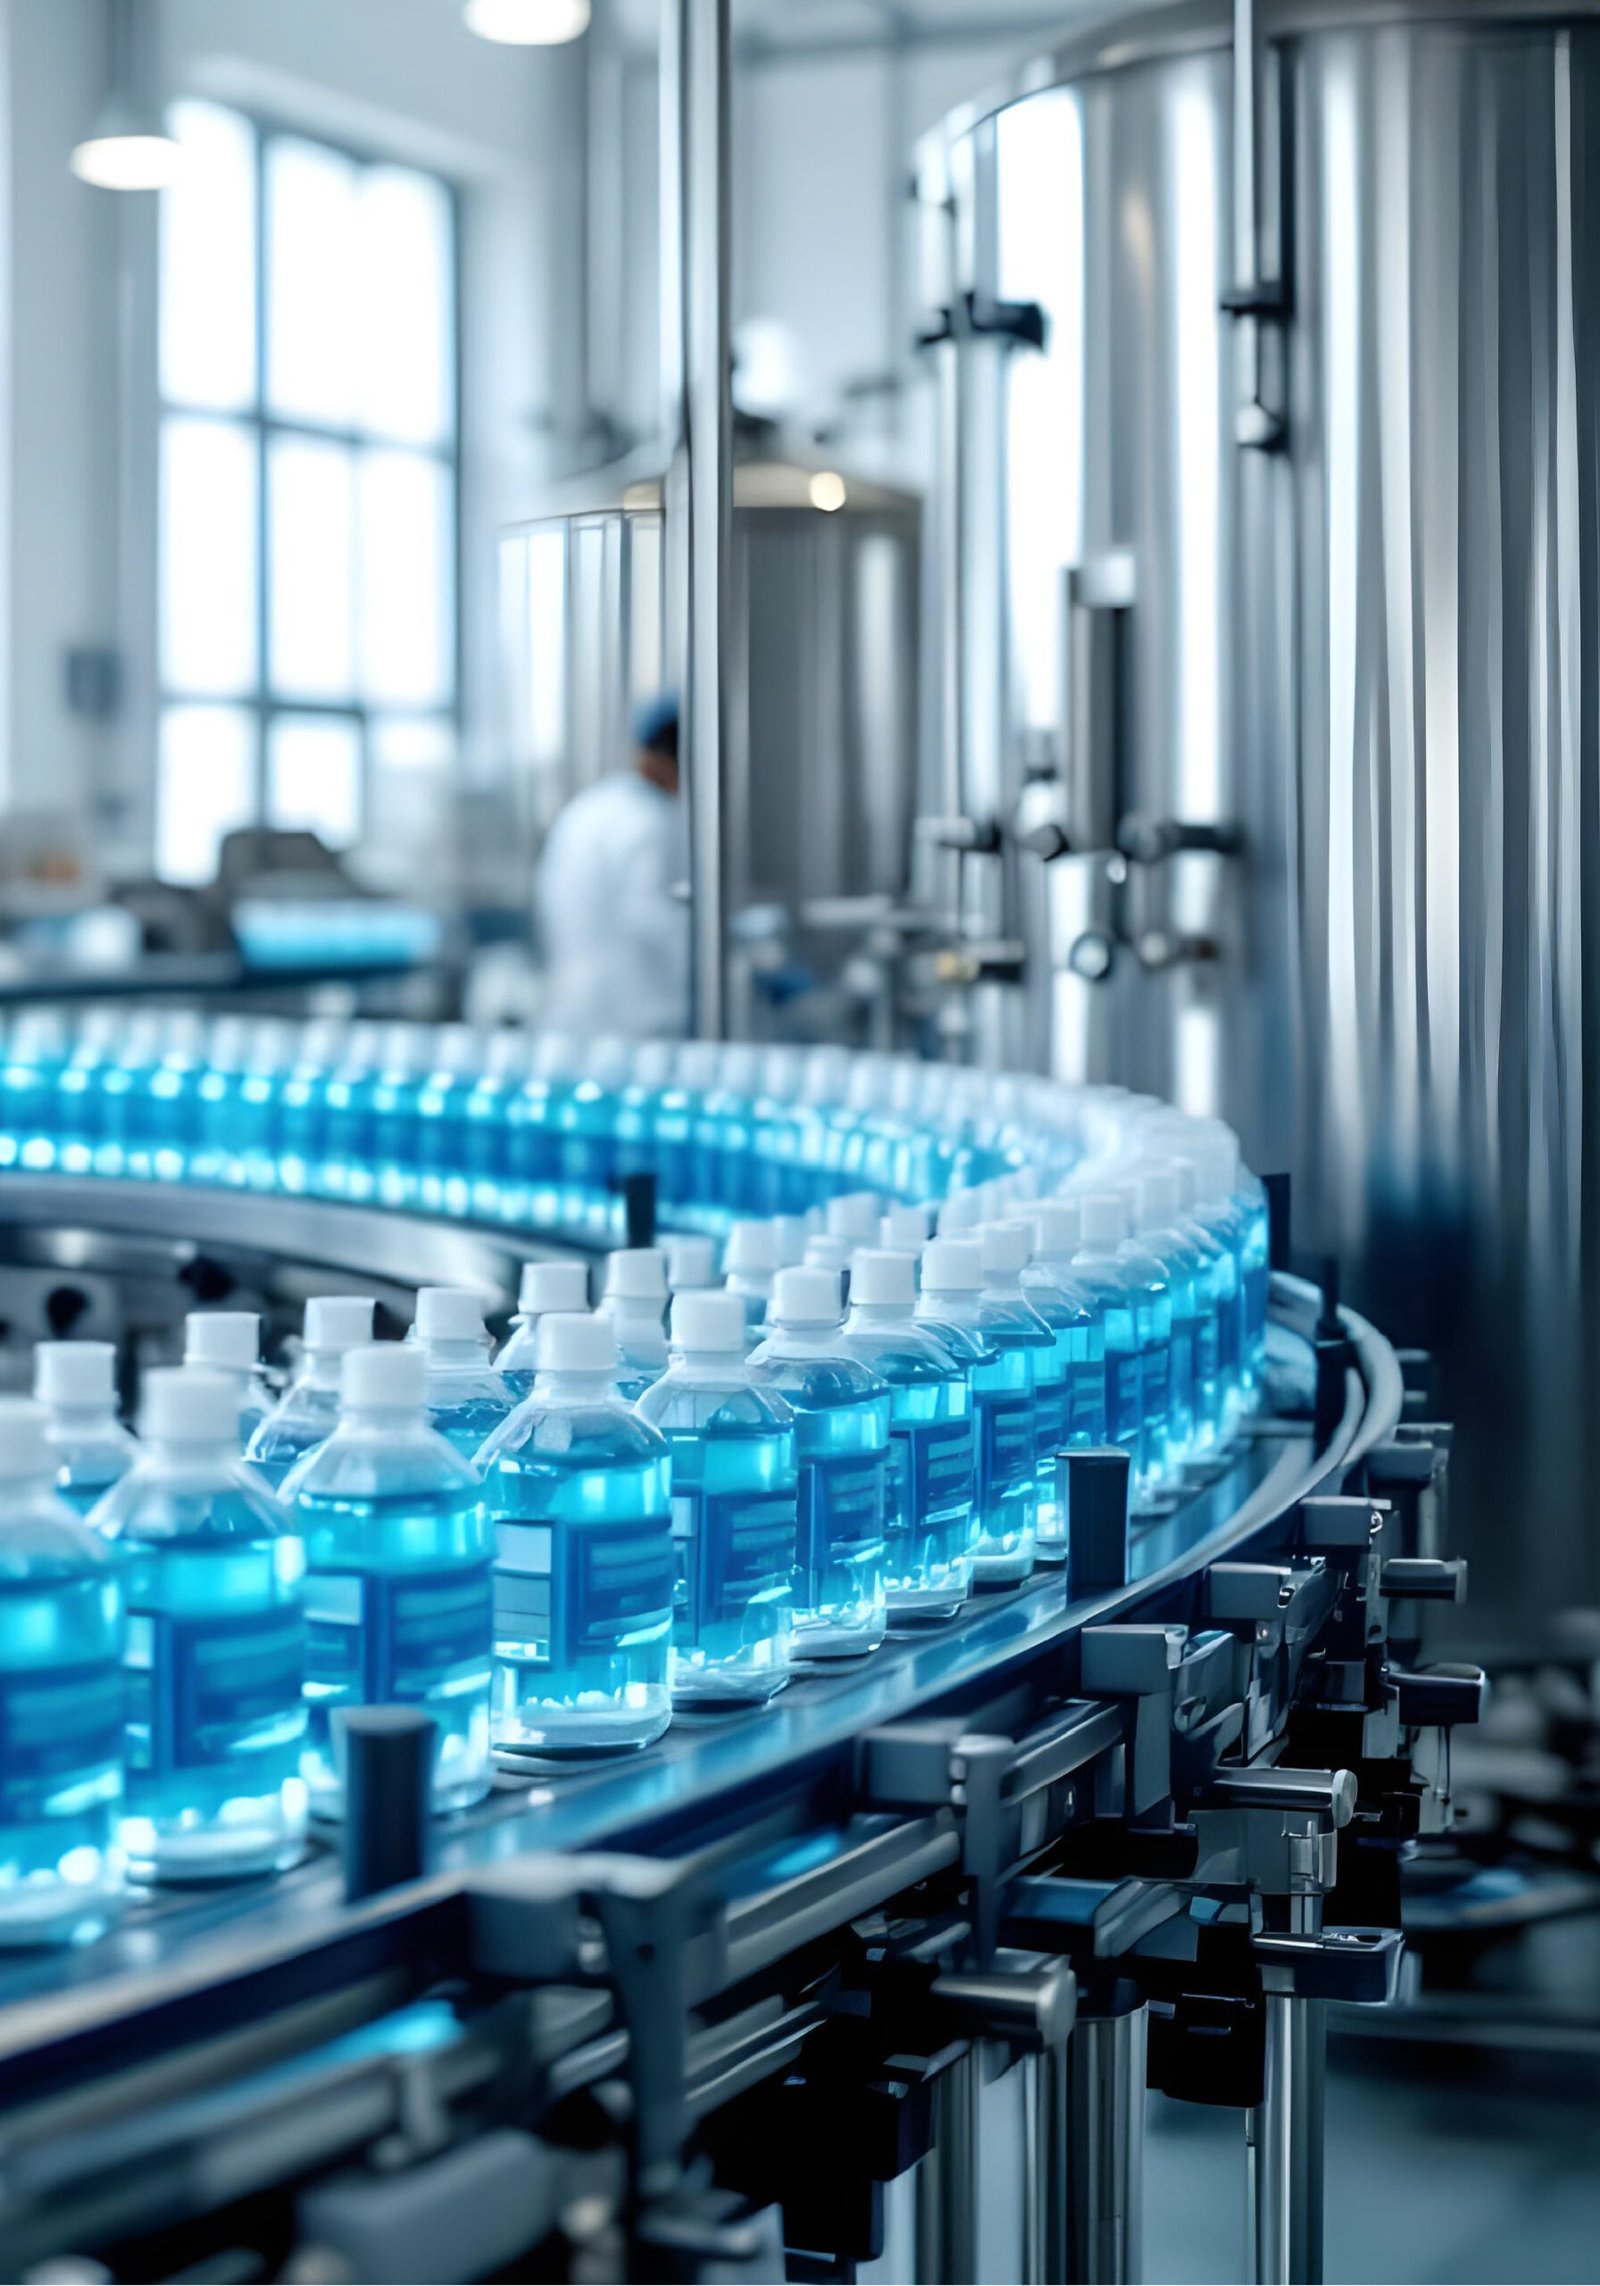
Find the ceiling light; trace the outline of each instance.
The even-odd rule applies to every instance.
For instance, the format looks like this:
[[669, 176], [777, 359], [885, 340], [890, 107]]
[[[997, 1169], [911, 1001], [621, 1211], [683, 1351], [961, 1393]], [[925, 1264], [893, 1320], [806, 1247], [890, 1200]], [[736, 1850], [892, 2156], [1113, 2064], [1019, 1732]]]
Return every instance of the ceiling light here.
[[577, 39], [587, 30], [591, 16], [591, 0], [465, 0], [463, 15], [467, 28], [481, 38], [503, 44], [520, 45], [560, 45]]
[[826, 513], [832, 513], [842, 509], [846, 502], [847, 492], [844, 478], [835, 472], [825, 471], [812, 474], [808, 484], [808, 495], [813, 507]]
[[144, 21], [136, 15], [135, 0], [113, 0], [110, 22], [110, 69], [108, 94], [87, 135], [70, 153], [70, 168], [82, 181], [119, 192], [160, 189], [174, 180], [182, 164], [181, 146], [167, 133], [159, 106], [150, 90], [150, 54]]

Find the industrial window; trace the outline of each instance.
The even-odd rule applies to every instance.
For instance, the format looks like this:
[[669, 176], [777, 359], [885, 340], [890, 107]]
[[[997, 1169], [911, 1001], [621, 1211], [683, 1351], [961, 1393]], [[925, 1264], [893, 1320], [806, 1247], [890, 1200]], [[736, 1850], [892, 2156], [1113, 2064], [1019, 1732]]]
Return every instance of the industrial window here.
[[454, 200], [446, 183], [412, 168], [376, 162], [210, 103], [186, 102], [173, 113], [186, 164], [176, 186], [162, 194], [159, 353], [161, 399], [157, 872], [175, 882], [210, 879], [222, 835], [240, 824], [311, 828], [337, 849], [361, 838], [370, 775], [448, 751], [456, 706], [457, 464]]

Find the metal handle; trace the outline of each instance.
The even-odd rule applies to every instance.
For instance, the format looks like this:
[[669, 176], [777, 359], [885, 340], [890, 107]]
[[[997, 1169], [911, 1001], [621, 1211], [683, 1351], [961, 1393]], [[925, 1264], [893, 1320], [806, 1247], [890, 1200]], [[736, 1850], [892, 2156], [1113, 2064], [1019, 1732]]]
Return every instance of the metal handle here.
[[1252, 449], [1276, 450], [1286, 442], [1287, 424], [1281, 405], [1282, 373], [1267, 376], [1267, 344], [1290, 312], [1284, 241], [1287, 107], [1280, 58], [1264, 41], [1258, 0], [1234, 0], [1234, 285], [1222, 297], [1222, 309], [1242, 321], [1240, 402], [1236, 422], [1237, 442]]
[[1066, 569], [1062, 593], [1064, 636], [1061, 648], [1065, 679], [1060, 712], [1064, 735], [1063, 780], [1068, 827], [1074, 847], [1083, 852], [1114, 851], [1122, 807], [1120, 797], [1123, 768], [1120, 692], [1123, 617], [1135, 601], [1135, 569], [1132, 555], [1115, 551]]

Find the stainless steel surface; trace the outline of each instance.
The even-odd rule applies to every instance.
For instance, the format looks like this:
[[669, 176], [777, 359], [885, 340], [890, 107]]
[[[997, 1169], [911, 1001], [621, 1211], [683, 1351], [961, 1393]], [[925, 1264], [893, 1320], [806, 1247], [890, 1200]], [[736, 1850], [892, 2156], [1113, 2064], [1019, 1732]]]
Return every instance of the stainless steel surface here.
[[1025, 2243], [1025, 2275], [1029, 2286], [1063, 2286], [1073, 2276], [1070, 2232], [1067, 2139], [1071, 2105], [1071, 2036], [1067, 2040], [1048, 2047], [1019, 2067], [1026, 2075], [1026, 2145], [1024, 2153]]
[[914, 2277], [918, 2286], [964, 2286], [978, 2277], [977, 2199], [979, 2091], [977, 2042], [956, 2054], [933, 2083], [933, 2144], [918, 2166], [914, 2197]]
[[[1134, 935], [1214, 938], [1217, 959], [1151, 971], [1120, 957], [1102, 982], [1062, 965], [1103, 908], [1105, 868], [1062, 857], [1023, 911], [1057, 1070], [1145, 1086], [1234, 1121], [1256, 1166], [1293, 1168], [1298, 1242], [1340, 1254], [1347, 1293], [1441, 1361], [1442, 1409], [1461, 1421], [1460, 1526], [1487, 1604], [1512, 1616], [1600, 1595], [1600, 1544], [1583, 1522], [1600, 1446], [1589, 1390], [1600, 1349], [1592, 1151], [1600, 940], [1589, 918], [1596, 861], [1600, 564], [1585, 521], [1600, 487], [1600, 440], [1586, 414], [1600, 383], [1600, 335], [1588, 320], [1600, 264], [1600, 176], [1588, 162], [1600, 89], [1600, 31], [1589, 8], [1556, 19], [1511, 4], [1385, 9], [1350, 3], [1279, 8], [1265, 18], [1256, 227], [1237, 209], [1232, 10], [1219, 4], [1103, 18], [953, 126], [948, 180], [975, 220], [966, 242], [977, 280], [990, 210], [997, 287], [1044, 302], [1052, 330], [1042, 358], [1010, 360], [1004, 408], [966, 408], [1010, 454], [1004, 551], [975, 544], [968, 577], [1012, 631], [1011, 793], [1029, 740], [1060, 740], [1062, 569], [1123, 549], [1137, 568], [1121, 694], [1128, 803], [1151, 816], [1244, 821], [1243, 862], [1189, 853], [1133, 871], [1126, 888]], [[1293, 284], [1283, 352], [1284, 449], [1252, 452], [1235, 433], [1256, 324], [1220, 312], [1250, 249]], [[1291, 192], [1281, 265], [1269, 244], [1273, 82], [1287, 118]], [[963, 637], [973, 651], [988, 637], [974, 606]]]
[[692, 1012], [700, 1036], [722, 1038], [728, 1023], [726, 952], [728, 860], [726, 766], [731, 708], [727, 669], [732, 653], [733, 611], [731, 562], [732, 442], [730, 298], [730, 72], [728, 0], [662, 0], [662, 229], [676, 239], [662, 260], [662, 276], [679, 303], [664, 330], [670, 454], [666, 490], [668, 677], [682, 693], [684, 758], [690, 828]]
[[1065, 2152], [1068, 2266], [1061, 2275], [1089, 2286], [1123, 2286], [1142, 2277], [1142, 2217], [1148, 2010], [1142, 2005], [1106, 2015], [1081, 2014], [1068, 2047], [1068, 2114]]

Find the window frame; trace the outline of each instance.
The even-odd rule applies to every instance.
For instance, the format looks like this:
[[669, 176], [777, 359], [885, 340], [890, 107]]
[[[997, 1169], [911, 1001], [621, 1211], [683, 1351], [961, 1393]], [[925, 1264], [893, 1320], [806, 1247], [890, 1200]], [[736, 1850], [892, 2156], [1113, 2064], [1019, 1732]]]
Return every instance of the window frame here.
[[[445, 724], [455, 744], [462, 729], [465, 650], [462, 611], [464, 591], [462, 194], [458, 182], [431, 166], [228, 100], [197, 98], [244, 121], [252, 133], [254, 340], [251, 405], [237, 412], [182, 402], [165, 394], [158, 363], [154, 384], [158, 455], [169, 422], [183, 419], [217, 424], [248, 436], [255, 458], [256, 490], [254, 523], [255, 673], [250, 689], [233, 695], [174, 689], [164, 676], [162, 613], [164, 531], [158, 518], [155, 711], [157, 784], [151, 824], [153, 865], [159, 872], [162, 724], [174, 709], [197, 706], [222, 707], [247, 717], [252, 737], [253, 828], [268, 826], [269, 736], [274, 721], [297, 718], [353, 724], [357, 735], [358, 848], [369, 830], [374, 728], [378, 723]], [[313, 144], [364, 170], [393, 166], [424, 177], [444, 196], [449, 227], [449, 288], [445, 303], [451, 400], [448, 437], [439, 444], [416, 444], [353, 426], [338, 427], [274, 413], [268, 403], [268, 173], [270, 148], [281, 141]], [[362, 451], [391, 451], [443, 469], [450, 486], [445, 593], [452, 618], [447, 645], [450, 697], [447, 704], [373, 704], [356, 687], [350, 699], [300, 698], [274, 688], [271, 670], [270, 447], [279, 438], [339, 446], [358, 463]], [[155, 334], [158, 342], [166, 278], [157, 244]]]

